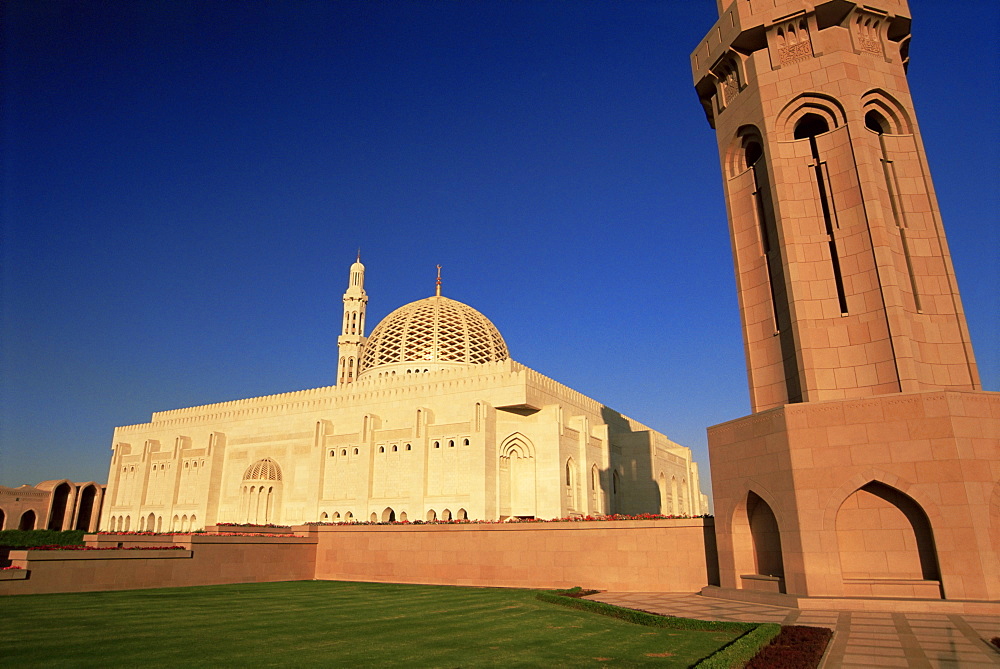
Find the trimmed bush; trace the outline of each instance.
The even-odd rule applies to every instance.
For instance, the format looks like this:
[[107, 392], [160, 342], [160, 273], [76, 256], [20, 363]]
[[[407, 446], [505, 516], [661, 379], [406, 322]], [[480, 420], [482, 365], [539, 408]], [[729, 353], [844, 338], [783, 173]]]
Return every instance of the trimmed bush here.
[[68, 530], [64, 531], [50, 530], [2, 530], [0, 534], [0, 547], [17, 548], [30, 548], [40, 546], [76, 546], [83, 545], [84, 530]]
[[746, 632], [755, 629], [757, 624], [720, 621], [707, 621], [669, 616], [664, 616], [616, 606], [601, 602], [584, 599], [572, 596], [578, 588], [568, 590], [540, 592], [535, 596], [542, 601], [616, 618], [637, 624], [652, 627], [693, 631], [709, 631]]
[[775, 623], [761, 623], [751, 630], [717, 652], [694, 665], [698, 669], [731, 669], [744, 667], [781, 632], [781, 626]]

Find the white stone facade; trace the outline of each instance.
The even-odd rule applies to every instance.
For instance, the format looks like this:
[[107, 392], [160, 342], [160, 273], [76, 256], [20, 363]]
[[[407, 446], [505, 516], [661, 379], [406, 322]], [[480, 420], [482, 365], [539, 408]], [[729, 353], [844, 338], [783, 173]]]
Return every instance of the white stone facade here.
[[[194, 530], [219, 522], [293, 524], [313, 521], [546, 518], [617, 513], [703, 514], [708, 508], [689, 449], [577, 392], [511, 360], [501, 336], [486, 318], [468, 306], [437, 295], [396, 310], [364, 338], [363, 265], [352, 266], [338, 374], [340, 385], [155, 413], [149, 423], [116, 428], [101, 530]], [[380, 357], [365, 354], [366, 343], [379, 346]]]

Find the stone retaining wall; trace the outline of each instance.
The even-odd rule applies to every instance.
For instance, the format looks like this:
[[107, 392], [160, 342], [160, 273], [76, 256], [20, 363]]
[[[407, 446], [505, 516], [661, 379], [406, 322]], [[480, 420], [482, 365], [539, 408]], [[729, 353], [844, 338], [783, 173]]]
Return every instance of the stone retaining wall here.
[[552, 588], [580, 586], [588, 588], [627, 591], [696, 592], [709, 583], [717, 583], [717, 573], [706, 565], [716, 565], [712, 519], [695, 518], [640, 521], [432, 525], [380, 525], [318, 526], [311, 531], [318, 538], [316, 579], [328, 580], [367, 581], [453, 585]]
[[[183, 546], [183, 550], [11, 550], [10, 561], [27, 572], [25, 580], [0, 580], [0, 595], [119, 590], [273, 581], [311, 580], [315, 572], [315, 539], [307, 537], [250, 537], [195, 535], [164, 535], [131, 537], [130, 545], [166, 546], [171, 545]], [[123, 535], [98, 535], [95, 543], [116, 545]]]
[[[299, 526], [294, 535], [136, 534], [102, 534], [85, 536], [88, 546], [106, 548], [144, 547], [148, 550], [11, 550], [10, 563], [23, 569], [25, 574], [0, 581], [0, 595], [115, 590], [297, 580], [342, 580], [480, 586], [555, 588], [576, 586], [623, 591], [665, 591], [696, 592], [709, 583], [717, 583], [716, 561], [712, 518], [635, 521], [609, 521], [546, 523]], [[157, 546], [181, 546], [183, 550], [149, 550]]]

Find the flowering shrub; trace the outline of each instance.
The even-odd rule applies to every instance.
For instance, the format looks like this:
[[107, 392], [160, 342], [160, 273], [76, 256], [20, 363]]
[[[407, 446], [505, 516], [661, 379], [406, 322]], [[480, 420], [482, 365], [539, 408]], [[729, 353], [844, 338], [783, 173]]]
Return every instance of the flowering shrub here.
[[0, 567], [0, 571], [19, 570], [23, 568], [19, 566], [15, 566], [11, 565], [13, 566], [9, 566], [1, 568]]
[[625, 521], [700, 518], [711, 518], [710, 514], [697, 516], [651, 514], [646, 513], [637, 515], [613, 514], [598, 516], [579, 516], [549, 519], [537, 519], [533, 518], [501, 520], [471, 520], [467, 519], [435, 520], [374, 521], [365, 521], [359, 520], [331, 522], [311, 522], [306, 525], [313, 526], [344, 525], [422, 525], [453, 524], [497, 524], [520, 523], [535, 523]]
[[177, 546], [173, 545], [167, 546], [148, 546], [116, 547], [69, 546], [57, 545], [49, 545], [47, 546], [36, 546], [29, 549], [33, 551], [38, 550], [46, 551], [59, 550], [73, 550], [82, 551], [105, 550], [184, 550], [184, 546]]
[[266, 523], [268, 524], [244, 523], [224, 523], [218, 523], [218, 525], [228, 527], [254, 527], [278, 529], [291, 529], [291, 526], [287, 525], [281, 525]]

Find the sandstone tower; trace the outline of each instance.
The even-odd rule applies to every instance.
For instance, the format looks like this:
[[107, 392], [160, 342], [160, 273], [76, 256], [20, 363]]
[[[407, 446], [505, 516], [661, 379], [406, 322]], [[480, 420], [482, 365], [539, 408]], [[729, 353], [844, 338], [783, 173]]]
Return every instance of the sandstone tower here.
[[753, 416], [709, 428], [722, 585], [721, 594], [745, 599], [782, 593], [816, 597], [877, 597], [976, 600], [1000, 600], [1000, 394], [982, 392], [954, 273], [907, 82], [910, 17], [905, 0], [807, 2], [803, 0], [719, 0], [720, 19], [692, 55], [695, 87], [718, 140], [734, 259]]
[[360, 262], [360, 251], [356, 261], [351, 265], [348, 288], [343, 297], [344, 309], [342, 332], [338, 339], [338, 362], [337, 385], [352, 383], [360, 371], [358, 367], [366, 341], [365, 332], [365, 317], [368, 298], [364, 288], [365, 266]]

